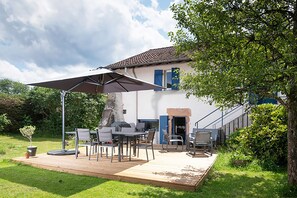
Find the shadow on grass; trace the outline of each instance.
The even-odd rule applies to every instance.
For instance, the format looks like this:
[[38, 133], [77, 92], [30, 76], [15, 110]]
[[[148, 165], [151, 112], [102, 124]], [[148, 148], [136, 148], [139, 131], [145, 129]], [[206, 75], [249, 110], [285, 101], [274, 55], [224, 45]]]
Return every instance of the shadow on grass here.
[[[61, 142], [62, 140], [62, 138], [60, 137], [43, 137], [33, 136], [33, 142], [41, 142], [46, 141], [57, 142]], [[20, 141], [26, 141], [27, 143], [28, 139], [20, 135], [15, 135], [11, 136], [6, 136]]]
[[73, 175], [64, 173], [39, 169], [24, 165], [15, 165], [13, 166], [0, 168], [0, 178], [11, 182], [20, 184], [32, 187], [34, 187], [43, 191], [51, 193], [62, 196], [67, 197], [86, 190], [98, 185], [102, 184], [109, 180], [99, 178], [84, 176]]
[[285, 195], [292, 197], [297, 195], [291, 192], [286, 194], [283, 190], [284, 186], [286, 183], [286, 178], [282, 176], [275, 176], [275, 178], [265, 179], [262, 176], [252, 177], [246, 175], [234, 174], [226, 173], [228, 174], [218, 173], [211, 173], [210, 177], [204, 184], [204, 185], [199, 187], [196, 192], [177, 191], [151, 187], [145, 189], [141, 192], [137, 192], [129, 193], [132, 195], [145, 198], [146, 197], [161, 197], [180, 198], [185, 197], [189, 198], [200, 197], [260, 197], [282, 197]]

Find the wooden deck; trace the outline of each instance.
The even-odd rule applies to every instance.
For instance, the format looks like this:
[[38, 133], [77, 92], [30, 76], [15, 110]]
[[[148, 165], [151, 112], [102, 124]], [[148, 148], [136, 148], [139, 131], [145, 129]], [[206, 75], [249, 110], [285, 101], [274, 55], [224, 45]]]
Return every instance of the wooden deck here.
[[104, 178], [129, 182], [146, 184], [182, 190], [195, 191], [197, 187], [201, 184], [207, 175], [216, 158], [216, 153], [209, 157], [202, 156], [193, 158], [187, 155], [186, 152], [179, 152], [172, 150], [167, 152], [157, 148], [155, 151], [155, 160], [152, 160], [152, 153], [149, 151], [149, 163], [146, 160], [145, 150], [140, 149], [140, 154], [139, 158], [133, 157], [130, 162], [126, 156], [122, 162], [118, 162], [116, 154], [112, 162], [104, 156], [97, 161], [96, 160], [96, 155], [92, 156], [90, 161], [84, 154], [80, 154], [77, 160], [74, 155], [64, 156], [56, 156], [44, 154], [39, 154], [35, 157], [27, 159], [24, 157], [15, 158], [14, 160], [35, 167], [82, 175], [86, 175]]

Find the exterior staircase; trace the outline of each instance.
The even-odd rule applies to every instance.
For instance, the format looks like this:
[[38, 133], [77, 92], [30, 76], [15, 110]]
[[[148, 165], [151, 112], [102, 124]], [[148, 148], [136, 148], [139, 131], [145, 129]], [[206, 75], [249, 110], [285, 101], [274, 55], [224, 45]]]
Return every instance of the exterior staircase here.
[[[250, 125], [251, 123], [249, 116], [250, 111], [247, 107], [247, 103], [243, 105], [238, 105], [229, 109], [225, 111], [223, 111], [219, 108], [216, 109], [203, 117], [195, 123], [195, 127], [197, 127], [193, 129], [193, 131], [200, 130], [205, 130], [203, 129], [211, 130], [213, 133], [213, 139], [215, 139], [217, 144], [223, 144], [230, 135], [231, 134], [238, 129], [246, 127]], [[202, 127], [200, 123], [204, 120], [205, 120], [209, 119], [213, 114], [218, 114], [219, 111], [221, 111], [221, 116], [218, 117], [214, 119], [214, 120], [203, 126]]]

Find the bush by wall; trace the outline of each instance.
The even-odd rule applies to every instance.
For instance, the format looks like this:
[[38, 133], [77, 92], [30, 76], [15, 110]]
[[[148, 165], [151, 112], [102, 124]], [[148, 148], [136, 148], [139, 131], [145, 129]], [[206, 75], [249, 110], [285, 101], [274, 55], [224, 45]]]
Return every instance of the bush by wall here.
[[286, 112], [284, 107], [271, 104], [264, 104], [256, 107], [252, 110], [251, 117], [252, 121], [252, 125], [240, 130], [232, 135], [228, 143], [230, 147], [233, 151], [233, 161], [244, 159], [257, 159], [261, 165], [265, 168], [272, 169], [278, 166], [284, 166], [287, 162], [287, 119]]

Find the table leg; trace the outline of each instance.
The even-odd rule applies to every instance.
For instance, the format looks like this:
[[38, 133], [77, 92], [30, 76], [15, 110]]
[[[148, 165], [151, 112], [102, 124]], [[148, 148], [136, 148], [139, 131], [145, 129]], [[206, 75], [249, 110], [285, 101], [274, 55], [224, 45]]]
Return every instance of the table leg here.
[[121, 162], [121, 150], [122, 144], [121, 146], [122, 142], [122, 138], [120, 135], [119, 139], [118, 148], [118, 161]]
[[133, 155], [136, 156], [136, 145], [137, 137], [134, 137], [133, 140]]

